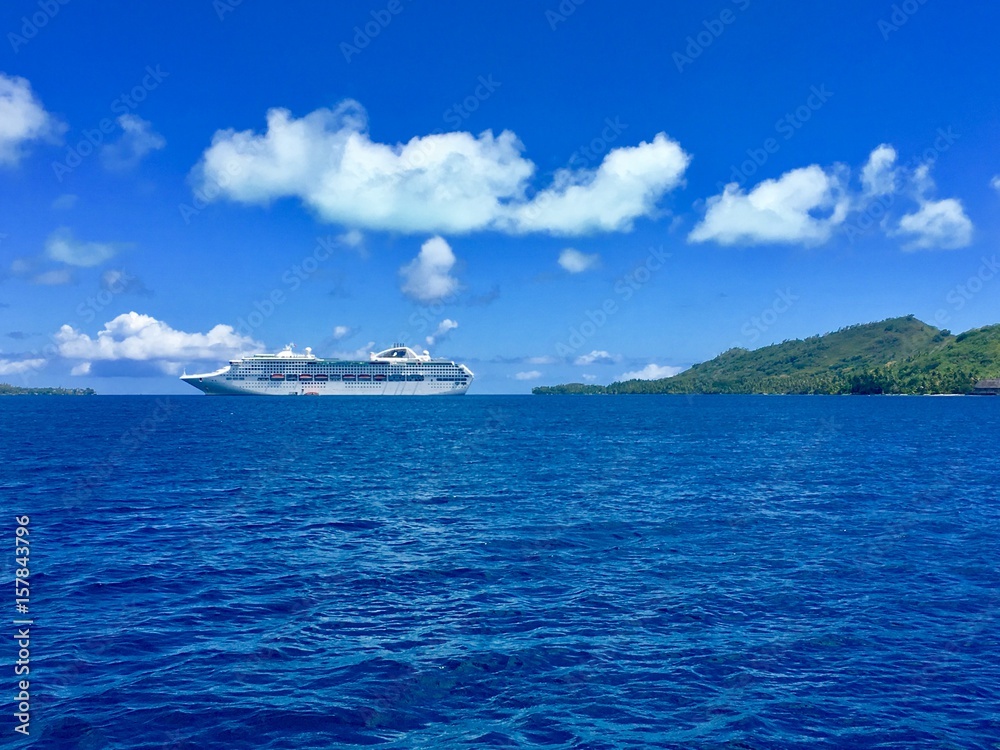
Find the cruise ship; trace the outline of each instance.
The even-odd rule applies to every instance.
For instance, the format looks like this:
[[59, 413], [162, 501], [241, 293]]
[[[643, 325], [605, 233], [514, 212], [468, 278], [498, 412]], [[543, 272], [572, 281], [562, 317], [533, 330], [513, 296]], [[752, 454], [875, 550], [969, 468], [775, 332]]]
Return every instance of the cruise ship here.
[[300, 396], [358, 395], [461, 395], [467, 391], [474, 377], [467, 366], [443, 359], [432, 358], [426, 350], [421, 354], [402, 344], [394, 344], [391, 348], [369, 355], [369, 361], [358, 361], [318, 358], [308, 346], [304, 354], [296, 353], [292, 345], [275, 354], [257, 354], [232, 360], [225, 366], [211, 373], [182, 375], [180, 379], [209, 395], [285, 395]]

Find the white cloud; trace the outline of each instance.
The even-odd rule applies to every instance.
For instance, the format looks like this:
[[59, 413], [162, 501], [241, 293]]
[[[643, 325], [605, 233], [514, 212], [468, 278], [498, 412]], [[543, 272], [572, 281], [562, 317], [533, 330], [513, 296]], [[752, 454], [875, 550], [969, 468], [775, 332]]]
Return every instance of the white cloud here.
[[598, 231], [629, 231], [636, 218], [655, 216], [657, 202], [665, 193], [681, 184], [684, 173], [691, 159], [678, 144], [661, 132], [650, 143], [642, 142], [638, 146], [611, 149], [597, 170], [557, 170], [551, 187], [538, 193], [530, 203], [513, 207], [510, 225], [517, 232], [541, 231], [569, 235]]
[[426, 342], [428, 345], [432, 345], [444, 339], [450, 332], [458, 327], [458, 323], [456, 321], [449, 319], [444, 319], [438, 326], [434, 333], [426, 337]]
[[78, 196], [74, 194], [62, 194], [52, 201], [51, 207], [55, 210], [68, 210], [74, 208], [78, 200]]
[[56, 286], [74, 283], [76, 279], [75, 275], [70, 269], [62, 268], [42, 272], [36, 275], [31, 279], [32, 283], [49, 286]]
[[218, 130], [191, 175], [196, 193], [205, 200], [224, 198], [247, 204], [263, 204], [285, 197], [297, 197], [325, 220], [358, 229], [385, 230], [412, 233], [461, 233], [490, 229], [515, 233], [540, 231], [564, 234], [628, 230], [636, 217], [653, 215], [663, 194], [680, 183], [690, 157], [661, 132], [649, 143], [611, 150], [596, 170], [558, 170], [552, 185], [529, 200], [526, 196], [536, 165], [522, 156], [523, 146], [513, 132], [456, 132], [416, 136], [405, 143], [387, 144], [372, 141], [368, 132], [367, 113], [357, 101], [347, 100], [334, 109], [318, 109], [297, 120], [288, 110], [277, 108], [267, 111], [267, 131]]
[[39, 369], [45, 365], [46, 360], [41, 358], [17, 360], [4, 359], [0, 359], [0, 375], [4, 376], [9, 375], [21, 374]]
[[724, 245], [738, 244], [789, 243], [819, 244], [829, 239], [833, 231], [846, 218], [849, 205], [838, 170], [827, 173], [817, 165], [791, 170], [779, 178], [762, 181], [747, 194], [735, 183], [727, 184], [723, 193], [709, 199], [705, 217], [689, 235], [689, 240], [695, 242], [714, 241]]
[[75, 239], [70, 229], [63, 227], [53, 232], [46, 241], [46, 253], [49, 258], [74, 266], [83, 267], [90, 267], [98, 265], [115, 256], [126, 245], [119, 243], [85, 242]]
[[101, 150], [101, 160], [106, 169], [122, 171], [135, 167], [149, 152], [162, 149], [167, 145], [163, 136], [153, 131], [150, 122], [131, 114], [126, 114], [119, 117], [117, 121], [124, 133], [117, 141], [104, 145]]
[[453, 293], [458, 289], [459, 281], [449, 274], [456, 261], [453, 251], [446, 241], [438, 236], [424, 242], [417, 257], [399, 270], [403, 280], [402, 291], [410, 297], [423, 302], [429, 302], [439, 300]]
[[1000, 191], [1000, 175], [995, 175], [991, 180], [990, 184], [995, 190]]
[[336, 340], [340, 340], [347, 337], [352, 333], [352, 329], [347, 326], [339, 325], [334, 328], [333, 333], [333, 338]]
[[557, 363], [557, 359], [552, 356], [546, 355], [544, 356], [529, 357], [524, 361], [528, 364], [537, 365], [549, 365]]
[[525, 381], [534, 380], [542, 377], [542, 372], [535, 370], [530, 371], [519, 372], [514, 375], [514, 379], [521, 381]]
[[862, 169], [861, 179], [865, 194], [871, 196], [880, 196], [892, 194], [896, 189], [896, 173], [895, 164], [897, 157], [897, 152], [893, 147], [887, 144], [881, 144], [871, 152], [868, 161]]
[[352, 229], [338, 236], [338, 241], [342, 244], [355, 249], [359, 249], [363, 247], [364, 241], [364, 234], [360, 231], [356, 229]]
[[919, 208], [916, 212], [905, 215], [900, 219], [898, 229], [895, 234], [914, 237], [911, 241], [904, 245], [904, 250], [935, 249], [955, 249], [967, 246], [972, 242], [973, 224], [965, 214], [961, 201], [954, 199], [932, 200], [921, 198]]
[[71, 370], [71, 376], [80, 376], [87, 375], [91, 372], [92, 362], [82, 362], [74, 366]]
[[560, 254], [558, 260], [559, 265], [565, 270], [574, 274], [583, 272], [597, 265], [600, 259], [598, 254], [589, 254], [583, 253], [573, 248], [566, 248]]
[[229, 325], [218, 324], [206, 333], [190, 333], [174, 329], [166, 323], [147, 315], [131, 312], [122, 314], [107, 322], [95, 338], [64, 324], [54, 336], [60, 356], [71, 360], [96, 361], [118, 361], [122, 360], [154, 362], [166, 373], [177, 373], [181, 364], [197, 361], [221, 362], [264, 347], [250, 337], [239, 334]]
[[613, 364], [618, 362], [622, 359], [620, 355], [615, 355], [603, 350], [594, 350], [588, 354], [578, 356], [574, 362], [575, 365], [584, 366], [594, 364]]
[[45, 110], [39, 99], [35, 96], [30, 84], [25, 78], [13, 77], [0, 73], [0, 164], [17, 165], [24, 154], [24, 145], [30, 142], [41, 140], [56, 141], [66, 127]]
[[639, 380], [654, 380], [672, 377], [686, 369], [682, 367], [665, 366], [657, 365], [652, 363], [639, 370], [622, 373], [618, 378], [618, 381]]

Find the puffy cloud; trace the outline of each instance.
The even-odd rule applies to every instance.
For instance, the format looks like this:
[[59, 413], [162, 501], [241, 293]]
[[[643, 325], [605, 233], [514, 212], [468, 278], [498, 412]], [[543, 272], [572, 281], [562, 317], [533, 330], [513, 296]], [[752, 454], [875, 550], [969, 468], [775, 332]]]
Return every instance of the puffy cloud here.
[[903, 246], [907, 250], [932, 249], [955, 249], [967, 246], [972, 242], [973, 224], [965, 214], [961, 201], [954, 199], [932, 200], [921, 198], [918, 211], [902, 216], [896, 234], [914, 238]]
[[838, 170], [828, 173], [816, 164], [787, 172], [779, 178], [764, 180], [747, 194], [735, 183], [727, 184], [722, 194], [709, 199], [705, 217], [688, 236], [694, 242], [714, 241], [724, 245], [738, 244], [791, 243], [819, 244], [829, 239], [834, 229], [846, 219], [849, 203]]
[[651, 363], [639, 370], [626, 372], [618, 376], [618, 381], [639, 380], [651, 380], [662, 379], [672, 377], [683, 371], [684, 367], [663, 366]]
[[174, 329], [166, 323], [147, 315], [131, 312], [120, 315], [105, 324], [95, 338], [64, 324], [54, 336], [60, 356], [70, 360], [95, 361], [119, 361], [124, 360], [154, 363], [164, 373], [177, 373], [182, 363], [200, 361], [221, 362], [248, 352], [262, 350], [262, 345], [248, 336], [241, 335], [229, 325], [217, 325], [205, 333], [190, 333]]
[[691, 158], [679, 145], [661, 132], [649, 143], [643, 142], [637, 146], [611, 149], [597, 170], [578, 170], [562, 169], [556, 172], [553, 185], [537, 194], [530, 203], [513, 207], [510, 227], [517, 232], [545, 231], [555, 234], [573, 235], [599, 231], [607, 232], [631, 230], [635, 218], [655, 216], [657, 202], [665, 193], [681, 184], [683, 176]]
[[32, 90], [29, 82], [24, 78], [8, 76], [0, 72], [0, 164], [17, 165], [24, 153], [24, 146], [29, 142], [41, 140], [55, 141], [65, 131], [65, 126], [49, 113], [45, 109]]
[[35, 358], [22, 360], [0, 359], [0, 376], [22, 374], [39, 369], [46, 364], [46, 360], [41, 358]]
[[560, 254], [558, 260], [559, 265], [565, 270], [574, 274], [583, 272], [597, 265], [600, 259], [598, 254], [586, 254], [572, 248], [566, 248]]
[[71, 368], [71, 376], [81, 376], [90, 374], [92, 366], [92, 362], [83, 362]]
[[458, 323], [456, 321], [449, 319], [444, 319], [438, 326], [434, 333], [426, 337], [426, 342], [428, 345], [432, 345], [443, 340], [450, 332], [458, 327]]
[[596, 170], [558, 170], [552, 185], [529, 200], [526, 196], [536, 166], [522, 155], [523, 146], [513, 132], [454, 132], [412, 137], [407, 143], [385, 144], [373, 141], [368, 133], [367, 114], [358, 101], [346, 100], [333, 110], [319, 109], [297, 119], [287, 110], [277, 108], [267, 111], [267, 132], [219, 130], [191, 174], [196, 193], [206, 202], [221, 197], [247, 204], [264, 204], [283, 197], [297, 197], [324, 219], [357, 229], [462, 233], [494, 228], [513, 233], [541, 231], [565, 234], [629, 229], [636, 218], [653, 214], [656, 203], [666, 191], [679, 184], [690, 158], [661, 132], [651, 143], [611, 150]]
[[119, 117], [117, 121], [124, 133], [117, 141], [104, 145], [101, 150], [101, 159], [105, 168], [117, 171], [123, 171], [135, 167], [151, 151], [163, 149], [166, 145], [166, 141], [161, 135], [153, 131], [150, 122], [131, 114], [126, 114]]
[[347, 326], [339, 325], [334, 328], [333, 332], [333, 336], [334, 340], [339, 340], [343, 339], [347, 337], [353, 332], [351, 328]]
[[424, 302], [437, 301], [453, 293], [458, 289], [459, 281], [449, 273], [457, 261], [451, 248], [445, 240], [438, 236], [424, 242], [417, 257], [399, 270], [403, 278], [402, 291], [412, 298]]
[[588, 354], [580, 355], [575, 359], [574, 364], [580, 366], [584, 366], [594, 364], [615, 364], [622, 360], [620, 355], [615, 355], [603, 350], [594, 350]]
[[991, 180], [990, 184], [992, 188], [1000, 192], [1000, 175], [995, 175]]
[[127, 246], [121, 243], [86, 242], [75, 239], [70, 229], [62, 227], [51, 234], [46, 242], [46, 255], [50, 258], [73, 266], [84, 267], [90, 267], [98, 265], [110, 259]]
[[525, 381], [534, 380], [542, 377], [542, 372], [535, 370], [530, 371], [519, 372], [514, 375], [514, 379], [521, 381]]
[[892, 194], [896, 189], [896, 172], [895, 165], [897, 157], [897, 152], [893, 147], [887, 144], [882, 144], [871, 152], [868, 161], [862, 169], [861, 178], [865, 193], [870, 196], [880, 196]]

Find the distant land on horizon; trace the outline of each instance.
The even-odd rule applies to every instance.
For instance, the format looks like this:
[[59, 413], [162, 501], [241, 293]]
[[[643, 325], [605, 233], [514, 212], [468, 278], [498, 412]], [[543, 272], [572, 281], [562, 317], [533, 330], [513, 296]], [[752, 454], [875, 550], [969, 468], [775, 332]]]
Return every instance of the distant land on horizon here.
[[909, 315], [871, 323], [854, 325], [833, 332], [800, 340], [790, 340], [753, 350], [734, 348], [667, 379], [618, 381], [605, 386], [574, 383], [532, 388], [533, 395], [575, 394], [585, 395], [624, 394], [875, 394], [919, 395], [972, 393], [978, 380], [1000, 377], [1000, 323], [954, 335]]
[[73, 396], [96, 395], [96, 391], [90, 388], [35, 387], [21, 387], [15, 386], [5, 383], [0, 383], [0, 396], [10, 395], [17, 396], [21, 396], [26, 395], [31, 396], [38, 395]]

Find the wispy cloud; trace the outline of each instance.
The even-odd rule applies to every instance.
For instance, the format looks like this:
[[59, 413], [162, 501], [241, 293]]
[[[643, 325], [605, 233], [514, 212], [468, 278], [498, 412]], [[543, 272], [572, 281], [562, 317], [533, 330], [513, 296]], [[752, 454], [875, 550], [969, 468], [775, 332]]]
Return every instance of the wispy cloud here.
[[427, 345], [433, 345], [442, 341], [447, 337], [450, 332], [458, 327], [458, 323], [450, 319], [444, 319], [439, 324], [434, 333], [425, 338]]
[[23, 78], [0, 73], [0, 165], [16, 166], [24, 155], [27, 144], [38, 141], [56, 142], [67, 127], [45, 110], [41, 102], [35, 95], [29, 82]]
[[69, 228], [62, 227], [51, 234], [46, 242], [45, 250], [48, 257], [71, 266], [88, 267], [99, 265], [109, 260], [128, 245], [122, 243], [83, 241], [76, 239]]
[[597, 266], [599, 262], [600, 258], [598, 254], [587, 254], [579, 251], [573, 248], [565, 248], [559, 255], [558, 262], [561, 267], [568, 272], [574, 274], [580, 273]]
[[661, 365], [651, 363], [639, 370], [622, 373], [617, 379], [618, 381], [639, 380], [651, 380], [662, 379], [672, 377], [683, 371], [686, 368]]
[[45, 366], [46, 360], [42, 358], [35, 358], [16, 360], [0, 358], [0, 375], [4, 376], [22, 374], [40, 369]]
[[122, 135], [117, 141], [104, 145], [101, 150], [101, 160], [105, 168], [114, 171], [123, 171], [131, 169], [138, 165], [144, 157], [153, 151], [163, 149], [166, 145], [165, 138], [152, 130], [151, 123], [133, 114], [126, 114], [118, 117], [118, 123], [122, 129]]
[[589, 353], [578, 356], [573, 363], [578, 366], [585, 366], [595, 364], [615, 364], [621, 361], [621, 355], [613, 354], [603, 350], [594, 350]]

